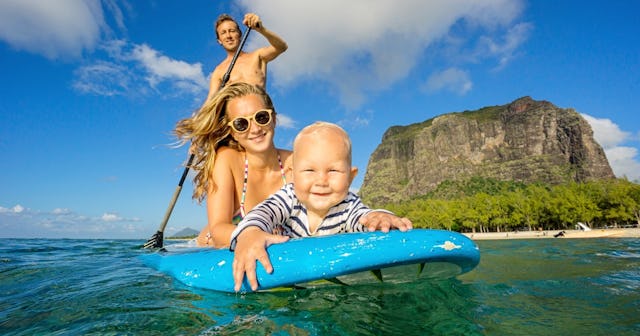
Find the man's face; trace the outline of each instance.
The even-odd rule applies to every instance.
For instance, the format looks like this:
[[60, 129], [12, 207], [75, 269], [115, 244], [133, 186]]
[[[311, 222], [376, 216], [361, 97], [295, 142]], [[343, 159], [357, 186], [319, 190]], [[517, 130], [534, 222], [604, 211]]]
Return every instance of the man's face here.
[[234, 50], [238, 47], [240, 40], [241, 34], [235, 22], [230, 20], [226, 20], [219, 25], [216, 30], [218, 38], [218, 42], [227, 50]]

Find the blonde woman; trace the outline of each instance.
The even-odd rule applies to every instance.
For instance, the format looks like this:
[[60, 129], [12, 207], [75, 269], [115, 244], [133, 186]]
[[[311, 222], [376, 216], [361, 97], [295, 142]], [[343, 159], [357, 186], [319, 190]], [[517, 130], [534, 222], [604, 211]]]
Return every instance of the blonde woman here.
[[182, 144], [192, 143], [191, 150], [195, 156], [191, 167], [195, 172], [193, 198], [200, 202], [206, 199], [207, 217], [207, 224], [196, 239], [197, 245], [220, 248], [229, 246], [231, 234], [235, 228], [235, 224], [252, 208], [285, 185], [290, 171], [291, 151], [276, 148], [274, 144], [274, 134], [276, 123], [276, 112], [271, 99], [262, 87], [244, 83], [234, 83], [226, 86], [211, 99], [193, 116], [179, 121], [174, 131]]

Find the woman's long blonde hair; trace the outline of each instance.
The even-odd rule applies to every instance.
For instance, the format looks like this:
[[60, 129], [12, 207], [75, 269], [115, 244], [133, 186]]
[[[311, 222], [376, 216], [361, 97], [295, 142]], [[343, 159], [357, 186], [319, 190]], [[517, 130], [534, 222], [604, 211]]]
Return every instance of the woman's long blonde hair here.
[[174, 133], [178, 139], [178, 146], [191, 142], [191, 151], [195, 158], [189, 168], [195, 171], [193, 199], [201, 203], [206, 196], [210, 183], [213, 191], [216, 187], [211, 180], [211, 175], [214, 165], [216, 151], [224, 145], [239, 151], [245, 150], [231, 135], [231, 129], [228, 125], [227, 104], [229, 100], [253, 94], [262, 98], [266, 108], [274, 109], [274, 118], [272, 122], [275, 122], [275, 109], [271, 99], [262, 87], [239, 82], [224, 87], [211, 99], [206, 102], [193, 116], [181, 120], [177, 123]]

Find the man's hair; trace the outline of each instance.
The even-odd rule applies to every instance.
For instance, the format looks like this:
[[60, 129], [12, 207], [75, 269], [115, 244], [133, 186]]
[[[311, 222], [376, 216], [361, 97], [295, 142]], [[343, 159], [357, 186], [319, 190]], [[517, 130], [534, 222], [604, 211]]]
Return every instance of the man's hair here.
[[218, 26], [224, 22], [225, 21], [231, 21], [236, 24], [235, 25], [241, 37], [242, 36], [242, 32], [240, 29], [239, 25], [230, 15], [226, 14], [221, 14], [216, 21], [214, 29], [216, 33], [216, 38], [219, 39], [219, 36], [217, 30]]

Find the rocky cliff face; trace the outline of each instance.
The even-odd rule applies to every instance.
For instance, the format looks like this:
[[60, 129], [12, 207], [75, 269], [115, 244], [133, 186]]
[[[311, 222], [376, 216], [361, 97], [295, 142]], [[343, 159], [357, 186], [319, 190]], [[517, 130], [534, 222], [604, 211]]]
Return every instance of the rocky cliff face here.
[[444, 180], [460, 180], [475, 176], [524, 182], [541, 182], [553, 184], [571, 181], [585, 181], [597, 179], [615, 178], [602, 148], [594, 139], [590, 125], [574, 109], [561, 109], [546, 101], [536, 101], [527, 96], [506, 105], [489, 107], [474, 111], [446, 114], [417, 124], [390, 127], [385, 133], [382, 142], [370, 157], [360, 194], [368, 202], [375, 204], [398, 202], [411, 197], [428, 193]]

